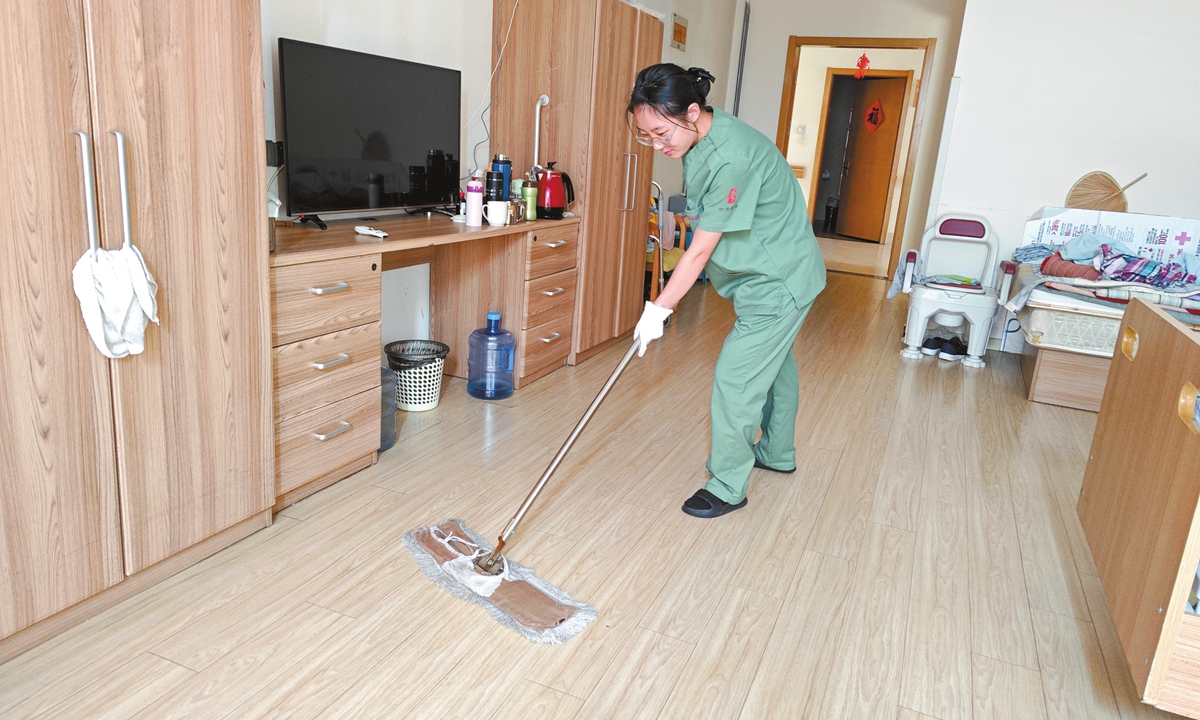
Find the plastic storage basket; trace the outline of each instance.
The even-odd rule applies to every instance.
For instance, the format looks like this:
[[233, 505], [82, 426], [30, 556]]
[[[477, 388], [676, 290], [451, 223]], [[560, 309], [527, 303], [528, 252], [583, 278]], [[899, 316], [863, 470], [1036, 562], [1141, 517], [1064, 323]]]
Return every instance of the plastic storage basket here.
[[385, 351], [389, 365], [397, 376], [397, 408], [408, 411], [420, 411], [435, 408], [439, 403], [445, 359], [449, 351], [448, 346], [439, 342], [424, 340], [405, 340], [386, 344]]

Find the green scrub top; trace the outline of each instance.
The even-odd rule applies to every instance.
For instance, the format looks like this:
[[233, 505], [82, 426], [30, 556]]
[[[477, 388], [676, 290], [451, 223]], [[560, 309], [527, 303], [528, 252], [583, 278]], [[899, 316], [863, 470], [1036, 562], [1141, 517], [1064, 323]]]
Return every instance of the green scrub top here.
[[687, 216], [695, 229], [724, 233], [704, 268], [717, 293], [733, 302], [737, 315], [777, 314], [794, 302], [797, 307], [807, 307], [826, 285], [826, 269], [810, 222], [800, 186], [784, 156], [768, 138], [750, 126], [719, 109], [714, 109], [711, 129], [683, 158], [684, 177], [688, 190]]

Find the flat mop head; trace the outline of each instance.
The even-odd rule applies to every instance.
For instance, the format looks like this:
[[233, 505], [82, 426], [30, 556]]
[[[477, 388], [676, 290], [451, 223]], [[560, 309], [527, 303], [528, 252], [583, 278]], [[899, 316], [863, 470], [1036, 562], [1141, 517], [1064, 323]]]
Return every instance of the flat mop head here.
[[404, 535], [405, 545], [424, 573], [437, 585], [460, 599], [484, 607], [498, 623], [514, 630], [533, 642], [561, 644], [584, 630], [598, 616], [595, 608], [579, 602], [566, 593], [544, 582], [529, 569], [499, 556], [496, 562], [504, 568], [497, 574], [484, 573], [477, 568], [476, 561], [490, 554], [491, 548], [483, 538], [469, 529], [460, 519], [450, 519], [436, 524], [415, 529]]

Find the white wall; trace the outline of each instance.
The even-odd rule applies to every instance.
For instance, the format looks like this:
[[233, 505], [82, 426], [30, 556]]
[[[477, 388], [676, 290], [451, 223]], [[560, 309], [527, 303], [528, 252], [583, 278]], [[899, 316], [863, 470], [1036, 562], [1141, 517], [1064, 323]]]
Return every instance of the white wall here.
[[1200, 218], [1196, 164], [1200, 159], [1200, 136], [1198, 132], [1200, 56], [1195, 50], [1200, 33], [1200, 5], [1193, 0], [1149, 0], [1139, 3], [1115, 0], [1068, 3], [1033, 0], [969, 0], [956, 69], [961, 82], [938, 209], [967, 211], [988, 217], [1001, 242], [1001, 257], [1010, 256], [1020, 237], [1025, 219], [1040, 207], [1060, 205], [1075, 180], [1091, 170], [1105, 170], [1123, 184], [1147, 171], [1150, 176], [1126, 192], [1131, 212]]
[[[725, 102], [728, 87], [732, 87], [733, 79], [730, 75], [729, 47], [732, 40], [734, 13], [739, 0], [644, 0], [631, 3], [664, 16], [663, 62], [670, 62], [685, 67], [702, 67], [716, 76], [709, 98], [711, 104], [724, 110], [732, 107]], [[682, 162], [655, 152], [654, 178], [662, 187], [667, 196], [679, 193], [682, 188]], [[677, 13], [688, 20], [687, 50], [681, 51], [670, 46], [672, 35], [672, 16]]]
[[[751, 0], [751, 15], [739, 116], [772, 139], [776, 137], [789, 36], [822, 37], [937, 38], [932, 73], [922, 84], [922, 93], [928, 93], [904, 237], [906, 247], [919, 244], [927, 210], [946, 98], [959, 42], [959, 33], [965, 0], [866, 0], [850, 4], [843, 0]], [[735, 73], [744, 1], [737, 0], [730, 48], [731, 74]], [[733, 107], [733, 77], [727, 90], [727, 105]]]
[[[488, 93], [491, 68], [492, 4], [489, 0], [392, 0], [385, 2], [366, 0], [261, 0], [263, 47], [266, 138], [275, 139], [282, 135], [277, 123], [278, 37], [284, 37], [461, 70], [462, 76], [462, 120], [464, 124]], [[383, 273], [383, 343], [403, 339], [427, 339], [429, 334], [428, 265]], [[477, 117], [463, 132], [461, 142], [464, 172], [472, 166], [472, 148], [487, 136]], [[485, 141], [474, 155], [485, 166], [490, 158], [488, 145]]]

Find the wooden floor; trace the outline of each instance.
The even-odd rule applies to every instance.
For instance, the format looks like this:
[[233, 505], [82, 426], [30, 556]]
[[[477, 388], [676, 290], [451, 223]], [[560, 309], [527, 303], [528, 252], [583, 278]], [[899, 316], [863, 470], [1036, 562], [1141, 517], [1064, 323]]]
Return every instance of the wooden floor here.
[[754, 471], [748, 508], [714, 521], [690, 519], [678, 507], [705, 479], [711, 368], [733, 317], [730, 306], [706, 288], [694, 290], [646, 358], [633, 362], [523, 525], [510, 556], [599, 610], [599, 620], [564, 646], [534, 645], [430, 584], [405, 552], [399, 537], [413, 527], [456, 516], [490, 538], [497, 534], [626, 348], [620, 347], [536, 382], [506, 401], [490, 404], [467, 398], [462, 381], [449, 382], [439, 409], [399, 415], [400, 441], [379, 464], [278, 514], [274, 525], [0, 668], [0, 718], [473, 718], [497, 720], [640, 718], [849, 719], [1147, 718], [1165, 715], [1138, 704], [1074, 509], [1095, 415], [1025, 402], [1016, 358], [990, 355], [986, 370], [899, 356], [905, 301], [884, 301], [884, 281], [833, 273], [795, 345], [802, 381], [797, 474], [787, 476]]

